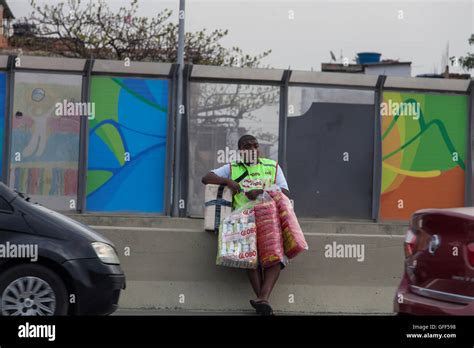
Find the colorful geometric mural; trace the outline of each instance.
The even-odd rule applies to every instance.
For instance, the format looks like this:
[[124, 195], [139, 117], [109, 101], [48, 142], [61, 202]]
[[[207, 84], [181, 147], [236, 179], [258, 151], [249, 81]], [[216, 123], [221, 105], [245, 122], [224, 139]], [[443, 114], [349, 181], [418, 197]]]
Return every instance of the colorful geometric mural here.
[[95, 104], [95, 117], [89, 120], [89, 134], [87, 188], [87, 210], [92, 211], [164, 212], [164, 196], [168, 103], [168, 80], [109, 77], [93, 77], [91, 83], [91, 102]]
[[6, 109], [5, 111], [6, 101], [6, 74], [4, 73], [0, 73], [0, 178], [2, 173], [3, 165], [3, 155], [4, 133], [5, 115]]
[[443, 208], [464, 206], [465, 169], [467, 144], [467, 128], [468, 100], [467, 96], [412, 93], [384, 92], [382, 107], [382, 188], [380, 218], [387, 220], [407, 220], [415, 210], [426, 208]]
[[78, 75], [35, 73], [17, 72], [15, 75], [14, 100], [11, 118], [12, 122], [12, 139], [10, 159], [10, 176], [9, 185], [14, 188], [31, 196], [33, 200], [53, 209], [60, 210], [75, 210], [77, 206], [77, 189], [80, 117], [57, 115], [56, 108], [58, 103], [81, 101], [82, 76]]

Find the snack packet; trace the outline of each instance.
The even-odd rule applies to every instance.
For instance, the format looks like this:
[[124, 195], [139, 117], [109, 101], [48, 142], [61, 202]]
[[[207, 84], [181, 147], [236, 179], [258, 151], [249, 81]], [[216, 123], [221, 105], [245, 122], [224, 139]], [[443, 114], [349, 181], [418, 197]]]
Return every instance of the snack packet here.
[[283, 238], [284, 252], [289, 259], [293, 258], [303, 251], [309, 249], [303, 233], [293, 209], [291, 202], [287, 196], [282, 192], [278, 190], [273, 190], [268, 192], [275, 202], [278, 209]]
[[264, 192], [258, 199], [254, 208], [257, 231], [257, 242], [259, 262], [264, 269], [283, 261], [284, 257], [283, 246], [283, 240], [280, 225], [280, 221], [276, 204], [272, 198], [268, 193]]
[[222, 221], [219, 228], [218, 241], [218, 249], [216, 261], [216, 265], [239, 268], [255, 269], [258, 265], [257, 244], [257, 232], [255, 220], [255, 215], [253, 205], [247, 205], [244, 207], [234, 211]]

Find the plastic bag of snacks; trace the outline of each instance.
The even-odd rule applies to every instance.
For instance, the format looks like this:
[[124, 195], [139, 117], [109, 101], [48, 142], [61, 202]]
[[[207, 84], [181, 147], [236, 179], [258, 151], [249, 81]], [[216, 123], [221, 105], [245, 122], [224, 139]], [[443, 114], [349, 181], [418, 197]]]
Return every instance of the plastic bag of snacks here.
[[256, 221], [257, 231], [258, 258], [262, 267], [267, 268], [284, 261], [283, 240], [280, 225], [280, 221], [276, 204], [272, 198], [268, 193], [264, 192], [257, 200], [257, 203], [254, 208]]
[[253, 205], [253, 201], [240, 209], [234, 211], [222, 221], [219, 228], [218, 241], [218, 250], [216, 264], [229, 267], [254, 269], [258, 267], [257, 246], [257, 234]]
[[283, 238], [284, 248], [284, 253], [290, 260], [303, 251], [309, 249], [303, 233], [293, 209], [291, 202], [285, 194], [279, 190], [272, 190], [268, 192], [275, 202], [278, 209]]

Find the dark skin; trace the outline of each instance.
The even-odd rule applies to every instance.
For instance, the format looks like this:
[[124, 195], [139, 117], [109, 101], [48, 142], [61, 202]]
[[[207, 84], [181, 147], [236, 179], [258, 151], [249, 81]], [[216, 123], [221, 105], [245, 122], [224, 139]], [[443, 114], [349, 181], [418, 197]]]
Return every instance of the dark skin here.
[[[279, 264], [278, 264], [271, 267], [263, 269], [260, 267], [256, 269], [248, 269], [247, 274], [253, 289], [257, 297], [256, 301], [259, 302], [267, 303], [270, 295], [279, 277], [281, 269]], [[255, 140], [246, 140], [238, 149], [244, 153], [244, 163], [248, 165], [255, 164], [251, 162], [253, 158], [255, 163], [260, 156], [259, 143]], [[224, 184], [230, 188], [234, 195], [241, 192], [240, 184], [230, 179], [220, 177], [210, 171], [209, 173], [202, 178], [202, 184], [215, 184], [219, 185]], [[245, 192], [245, 194], [249, 200], [254, 200], [265, 191], [261, 189], [256, 189]], [[282, 192], [289, 197], [289, 191], [282, 188]]]
[[[202, 179], [202, 184], [215, 184], [219, 185], [224, 184], [228, 186], [232, 191], [234, 195], [241, 192], [240, 185], [236, 182], [230, 179], [224, 178], [218, 176], [212, 172], [208, 172]], [[248, 157], [246, 161], [244, 156], [244, 162], [247, 166], [253, 164], [250, 157], [255, 158], [257, 161], [260, 156], [259, 143], [255, 140], [249, 140], [244, 142], [238, 150], [245, 151], [250, 154], [253, 150], [254, 155]], [[256, 189], [254, 190], [250, 190], [245, 193], [248, 199], [254, 200], [265, 191], [261, 189]], [[282, 192], [289, 197], [289, 191], [282, 188]]]

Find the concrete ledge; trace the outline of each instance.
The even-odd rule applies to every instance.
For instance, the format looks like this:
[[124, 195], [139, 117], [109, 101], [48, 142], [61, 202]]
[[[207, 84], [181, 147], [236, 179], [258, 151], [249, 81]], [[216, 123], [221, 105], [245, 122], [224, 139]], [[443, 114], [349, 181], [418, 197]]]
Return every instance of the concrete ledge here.
[[[92, 213], [78, 214], [68, 213], [67, 215], [76, 220], [91, 226], [107, 226], [132, 227], [137, 228], [141, 227], [154, 228], [188, 229], [203, 230], [204, 223], [202, 218], [175, 218], [164, 216], [160, 216], [149, 214], [114, 214]], [[408, 222], [390, 222], [376, 223], [371, 221], [355, 220], [345, 220], [345, 221], [330, 219], [298, 219], [303, 230], [324, 233], [357, 233], [380, 234], [404, 234], [408, 225]]]
[[166, 216], [160, 216], [148, 214], [97, 214], [91, 213], [79, 214], [67, 213], [66, 215], [76, 220], [88, 225], [120, 226], [142, 227], [185, 228], [203, 229], [204, 224], [202, 219], [174, 218]]

